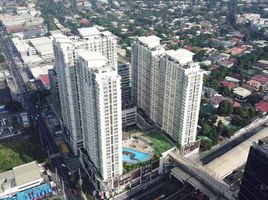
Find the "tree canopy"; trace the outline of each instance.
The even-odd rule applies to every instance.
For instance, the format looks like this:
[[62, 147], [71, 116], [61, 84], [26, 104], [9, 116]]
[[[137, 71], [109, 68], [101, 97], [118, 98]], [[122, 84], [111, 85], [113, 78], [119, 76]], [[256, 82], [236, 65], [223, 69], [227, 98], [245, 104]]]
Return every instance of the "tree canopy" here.
[[233, 106], [231, 102], [227, 100], [222, 101], [219, 105], [218, 110], [217, 108], [217, 113], [222, 116], [226, 116], [230, 115], [233, 111]]

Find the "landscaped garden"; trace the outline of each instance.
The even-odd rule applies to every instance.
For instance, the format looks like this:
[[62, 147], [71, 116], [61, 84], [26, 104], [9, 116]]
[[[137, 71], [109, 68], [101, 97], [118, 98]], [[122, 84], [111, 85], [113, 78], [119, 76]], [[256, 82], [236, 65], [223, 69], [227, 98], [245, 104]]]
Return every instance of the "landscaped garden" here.
[[144, 135], [144, 137], [148, 138], [151, 142], [152, 145], [154, 149], [154, 152], [156, 156], [160, 156], [161, 154], [162, 153], [168, 150], [174, 146], [173, 144], [169, 142], [167, 138], [160, 133], [160, 132], [156, 130], [151, 130], [153, 131], [146, 132]]

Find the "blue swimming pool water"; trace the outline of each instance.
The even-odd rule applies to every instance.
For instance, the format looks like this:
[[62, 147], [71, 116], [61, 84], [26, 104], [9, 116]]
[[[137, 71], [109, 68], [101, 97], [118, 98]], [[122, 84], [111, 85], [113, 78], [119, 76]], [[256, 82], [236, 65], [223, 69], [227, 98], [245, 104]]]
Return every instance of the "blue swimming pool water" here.
[[123, 154], [123, 161], [129, 163], [134, 163], [143, 162], [149, 160], [151, 156], [150, 155], [150, 154], [142, 152], [137, 151], [133, 149], [125, 148], [123, 148], [123, 152], [127, 152], [132, 153], [135, 155], [133, 159], [130, 156]]

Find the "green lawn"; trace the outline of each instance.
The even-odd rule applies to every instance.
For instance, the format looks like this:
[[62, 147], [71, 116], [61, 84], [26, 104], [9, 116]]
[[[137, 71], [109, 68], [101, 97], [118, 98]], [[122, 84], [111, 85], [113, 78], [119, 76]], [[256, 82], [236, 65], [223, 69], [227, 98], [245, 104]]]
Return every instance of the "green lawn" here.
[[160, 156], [161, 153], [166, 151], [174, 146], [174, 145], [169, 142], [166, 137], [162, 135], [159, 131], [151, 131], [144, 133], [144, 136], [151, 140], [152, 144], [154, 148], [155, 155]]
[[38, 137], [32, 134], [22, 134], [24, 135], [19, 135], [1, 142], [0, 147], [0, 172], [2, 172], [10, 169], [16, 166], [36, 160], [39, 162], [43, 162], [45, 160], [46, 156], [41, 150], [40, 146], [39, 139]]

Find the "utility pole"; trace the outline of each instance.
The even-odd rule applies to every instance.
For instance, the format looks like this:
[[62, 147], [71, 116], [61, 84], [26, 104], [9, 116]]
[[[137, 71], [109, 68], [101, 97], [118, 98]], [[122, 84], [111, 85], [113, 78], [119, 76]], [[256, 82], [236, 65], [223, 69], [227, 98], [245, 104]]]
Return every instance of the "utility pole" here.
[[56, 176], [56, 188], [58, 185], [58, 172], [57, 168], [55, 168]]
[[79, 183], [81, 187], [81, 192], [82, 190], [82, 182], [81, 173], [81, 169], [79, 167]]
[[40, 99], [39, 93], [37, 93], [38, 101], [40, 107], [40, 111], [42, 107]]
[[66, 200], [65, 188], [64, 181], [62, 181], [62, 185], [63, 195], [63, 199]]

